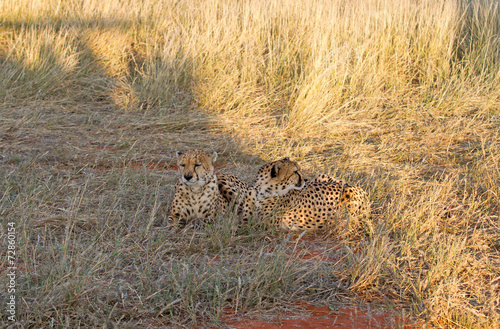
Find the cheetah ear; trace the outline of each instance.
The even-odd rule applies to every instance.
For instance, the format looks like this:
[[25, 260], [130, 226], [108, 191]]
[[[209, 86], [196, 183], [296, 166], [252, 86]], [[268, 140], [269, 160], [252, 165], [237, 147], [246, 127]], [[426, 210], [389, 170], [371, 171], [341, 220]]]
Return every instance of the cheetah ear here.
[[217, 159], [217, 155], [218, 156], [217, 152], [214, 151], [212, 155], [212, 162], [215, 163]]
[[179, 151], [178, 152], [177, 150], [176, 154], [177, 160], [183, 153]]
[[274, 165], [271, 170], [270, 175], [271, 173], [271, 178], [273, 178], [277, 177], [278, 174], [280, 169], [281, 169], [281, 167], [278, 163]]

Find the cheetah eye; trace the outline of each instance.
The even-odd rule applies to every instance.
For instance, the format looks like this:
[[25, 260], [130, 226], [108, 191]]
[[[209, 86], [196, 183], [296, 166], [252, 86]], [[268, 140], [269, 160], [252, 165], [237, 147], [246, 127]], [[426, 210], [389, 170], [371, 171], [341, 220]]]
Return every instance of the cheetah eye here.
[[179, 166], [184, 168], [185, 166], [185, 164], [180, 164]]
[[194, 165], [195, 168], [199, 167], [202, 165], [198, 163]]

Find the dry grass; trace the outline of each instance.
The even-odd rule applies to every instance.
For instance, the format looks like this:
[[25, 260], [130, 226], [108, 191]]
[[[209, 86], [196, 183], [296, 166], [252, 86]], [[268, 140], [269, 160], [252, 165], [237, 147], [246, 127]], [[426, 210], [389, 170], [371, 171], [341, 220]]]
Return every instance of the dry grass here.
[[[7, 222], [15, 221], [18, 229], [18, 321], [26, 327], [151, 326], [188, 326], [219, 323], [224, 308], [240, 312], [267, 312], [300, 300], [336, 305], [378, 299], [386, 306], [437, 327], [482, 328], [500, 327], [500, 168], [500, 9], [496, 1], [307, 1], [291, 0], [255, 1], [143, 1], [5, 0], [0, 3], [0, 228], [3, 237]], [[174, 172], [148, 169], [147, 163], [172, 163], [176, 149], [201, 148], [218, 151], [231, 170], [250, 182], [262, 162], [284, 156], [297, 160], [309, 175], [322, 170], [360, 184], [370, 192], [374, 211], [373, 219], [356, 224], [341, 215], [338, 226], [312, 242], [292, 242], [286, 234], [249, 227], [234, 235], [226, 223], [179, 235], [153, 224], [163, 218], [173, 192]], [[329, 260], [302, 259], [300, 254], [315, 244], [321, 243]]]

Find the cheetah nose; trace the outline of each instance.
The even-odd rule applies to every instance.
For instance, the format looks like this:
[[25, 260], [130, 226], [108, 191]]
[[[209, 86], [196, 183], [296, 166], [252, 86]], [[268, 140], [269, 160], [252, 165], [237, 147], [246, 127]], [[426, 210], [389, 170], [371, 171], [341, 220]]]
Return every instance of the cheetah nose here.
[[194, 177], [192, 175], [186, 174], [188, 175], [184, 175], [184, 178], [188, 181], [192, 179]]

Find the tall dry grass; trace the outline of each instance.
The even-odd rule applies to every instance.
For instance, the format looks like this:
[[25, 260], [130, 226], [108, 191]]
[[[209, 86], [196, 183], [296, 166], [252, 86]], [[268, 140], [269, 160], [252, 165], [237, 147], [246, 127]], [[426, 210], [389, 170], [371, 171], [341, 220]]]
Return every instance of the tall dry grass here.
[[[376, 295], [437, 327], [493, 327], [499, 325], [500, 162], [500, 12], [498, 1], [439, 0], [435, 1], [325, 1], [274, 0], [270, 1], [148, 1], [4, 0], [0, 2], [0, 60], [1, 148], [6, 164], [2, 164], [1, 221], [17, 221], [24, 232], [19, 241], [24, 264], [32, 274], [24, 276], [25, 303], [21, 303], [22, 321], [29, 326], [120, 323], [146, 318], [160, 319], [167, 314], [179, 325], [198, 323], [204, 317], [217, 323], [223, 307], [251, 310], [295, 297], [334, 301], [341, 285], [357, 296]], [[172, 148], [184, 145], [223, 149], [245, 179], [252, 179], [246, 164], [249, 154], [265, 161], [287, 155], [300, 162], [307, 172], [327, 171], [358, 183], [370, 192], [375, 215], [359, 225], [364, 231], [354, 237], [341, 228], [338, 235], [347, 264], [329, 269], [309, 262], [305, 268], [289, 263], [280, 251], [265, 259], [263, 249], [247, 247], [253, 243], [264, 243], [263, 232], [251, 232], [243, 249], [235, 236], [208, 233], [195, 244], [193, 238], [180, 238], [152, 228], [151, 223], [162, 215], [160, 201], [172, 196], [158, 188], [157, 175], [121, 170], [124, 161], [158, 157], [161, 142]], [[71, 158], [72, 151], [82, 159], [88, 156], [84, 145], [68, 148], [76, 139], [93, 143], [104, 140], [123, 151], [123, 158], [106, 159], [103, 152], [90, 164]], [[222, 264], [199, 264], [205, 247], [222, 257]], [[240, 252], [255, 268], [228, 265]], [[86, 172], [104, 162], [112, 168], [111, 173]], [[46, 144], [30, 144], [34, 136], [42, 140], [50, 135]], [[40, 218], [53, 218], [49, 224], [36, 226]], [[55, 149], [50, 132], [60, 132]], [[114, 108], [112, 116], [102, 108], [103, 104]], [[35, 165], [40, 162], [53, 166], [40, 170]], [[88, 308], [97, 311], [92, 317], [83, 315]], [[229, 137], [230, 142], [219, 142], [220, 136]], [[73, 162], [78, 170], [66, 172]]]
[[437, 105], [466, 97], [488, 96], [498, 82], [498, 5], [493, 0], [479, 4], [444, 0], [440, 1], [319, 1], [303, 3], [296, 1], [245, 1], [235, 2], [213, 1], [146, 1], [141, 3], [85, 1], [2, 1], [4, 73], [9, 78], [2, 97], [10, 96], [30, 81], [28, 97], [51, 95], [58, 89], [86, 87], [86, 93], [97, 94], [102, 89], [121, 106], [160, 106], [186, 99], [212, 111], [249, 116], [280, 113], [286, 117], [284, 124], [288, 130], [315, 131], [340, 115], [346, 113], [384, 112], [384, 108], [404, 103]]

